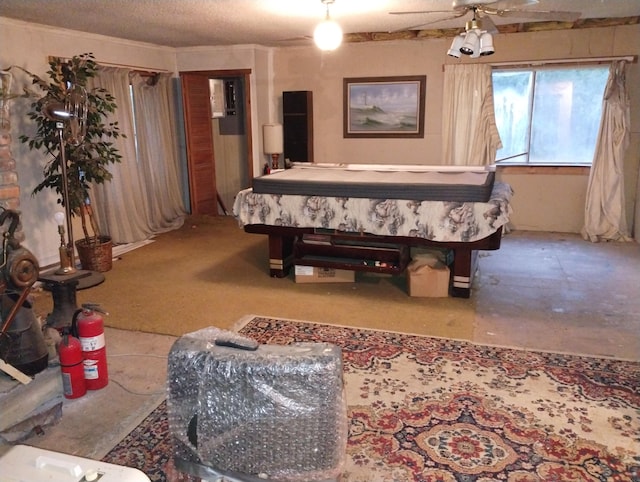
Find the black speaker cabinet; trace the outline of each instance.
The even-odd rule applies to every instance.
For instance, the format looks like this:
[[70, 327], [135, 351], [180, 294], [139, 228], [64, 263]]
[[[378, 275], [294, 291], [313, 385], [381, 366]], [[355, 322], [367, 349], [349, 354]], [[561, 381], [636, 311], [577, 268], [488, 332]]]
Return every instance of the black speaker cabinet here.
[[313, 162], [313, 99], [311, 91], [287, 91], [283, 93], [283, 126], [284, 148], [284, 158], [294, 162]]

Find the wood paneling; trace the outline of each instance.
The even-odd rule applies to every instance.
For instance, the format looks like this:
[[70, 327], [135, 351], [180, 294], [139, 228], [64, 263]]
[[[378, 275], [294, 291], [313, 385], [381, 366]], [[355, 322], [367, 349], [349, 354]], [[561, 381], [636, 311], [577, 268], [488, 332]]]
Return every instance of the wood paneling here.
[[181, 73], [182, 88], [185, 117], [185, 125], [187, 133], [187, 152], [191, 206], [191, 213], [199, 215], [205, 214], [212, 215], [218, 215], [214, 150], [210, 121], [211, 117], [209, 97], [209, 83], [208, 76], [188, 73]]
[[590, 172], [590, 166], [538, 166], [534, 165], [524, 166], [526, 165], [513, 166], [503, 164], [501, 165], [497, 165], [498, 172], [505, 174], [532, 174], [555, 175], [577, 175], [588, 176]]
[[[623, 25], [634, 25], [640, 23], [640, 17], [635, 16], [631, 17], [605, 18], [595, 18], [579, 19], [574, 22], [568, 22], [548, 21], [515, 23], [495, 26], [499, 33], [509, 33], [532, 32], [574, 29], [596, 28]], [[458, 34], [464, 26], [464, 21], [461, 21], [460, 27], [443, 29], [405, 30], [390, 32], [366, 32], [348, 33], [344, 35], [343, 42], [365, 42], [399, 40], [417, 40], [429, 38], [451, 38]]]

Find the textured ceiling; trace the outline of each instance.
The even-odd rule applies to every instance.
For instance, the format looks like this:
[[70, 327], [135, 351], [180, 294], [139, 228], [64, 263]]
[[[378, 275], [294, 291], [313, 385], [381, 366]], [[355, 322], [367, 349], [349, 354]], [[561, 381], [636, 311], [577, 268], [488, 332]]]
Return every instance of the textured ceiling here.
[[[284, 46], [308, 42], [315, 26], [325, 16], [325, 7], [320, 0], [0, 0], [0, 16], [35, 23], [172, 47], [180, 47], [249, 44]], [[452, 20], [452, 0], [335, 0], [330, 9], [331, 17], [341, 25], [349, 40], [374, 39], [370, 32], [402, 32], [413, 27], [417, 29], [462, 29], [471, 14]], [[588, 25], [585, 19], [634, 17], [637, 24], [640, 14], [640, 0], [540, 0], [536, 5], [525, 6], [520, 10], [555, 10], [580, 12], [580, 19], [573, 24], [556, 25], [555, 29]], [[524, 15], [520, 17], [491, 17], [498, 27], [506, 24], [517, 26], [536, 20]], [[446, 13], [418, 13], [407, 15], [390, 15], [391, 11], [442, 11]], [[504, 5], [505, 1], [475, 0], [478, 4]]]

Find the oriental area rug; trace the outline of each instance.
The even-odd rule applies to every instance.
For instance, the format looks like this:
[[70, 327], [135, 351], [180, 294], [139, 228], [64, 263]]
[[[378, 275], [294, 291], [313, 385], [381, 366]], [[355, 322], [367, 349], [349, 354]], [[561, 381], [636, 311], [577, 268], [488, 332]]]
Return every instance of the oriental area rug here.
[[[349, 427], [343, 482], [402, 482], [407, 481], [444, 482], [627, 481], [640, 482], [640, 362], [522, 350], [474, 344], [470, 342], [255, 316], [251, 316], [239, 332], [262, 343], [327, 342], [342, 347]], [[105, 456], [105, 461], [139, 468], [154, 481], [173, 480], [165, 474], [172, 452], [166, 417], [166, 403], [162, 404]]]

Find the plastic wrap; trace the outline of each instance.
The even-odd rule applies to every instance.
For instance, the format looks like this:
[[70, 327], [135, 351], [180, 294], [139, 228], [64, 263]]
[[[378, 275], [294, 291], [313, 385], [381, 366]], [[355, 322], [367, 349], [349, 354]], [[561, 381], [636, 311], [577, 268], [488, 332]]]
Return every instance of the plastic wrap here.
[[203, 466], [221, 474], [244, 480], [241, 475], [284, 481], [311, 481], [338, 478], [344, 463], [347, 434], [347, 418], [342, 376], [342, 355], [339, 346], [323, 343], [303, 343], [288, 345], [260, 345], [235, 333], [210, 327], [183, 336], [174, 343], [169, 355], [168, 368], [168, 422], [173, 441], [176, 466], [196, 474], [201, 473]]

